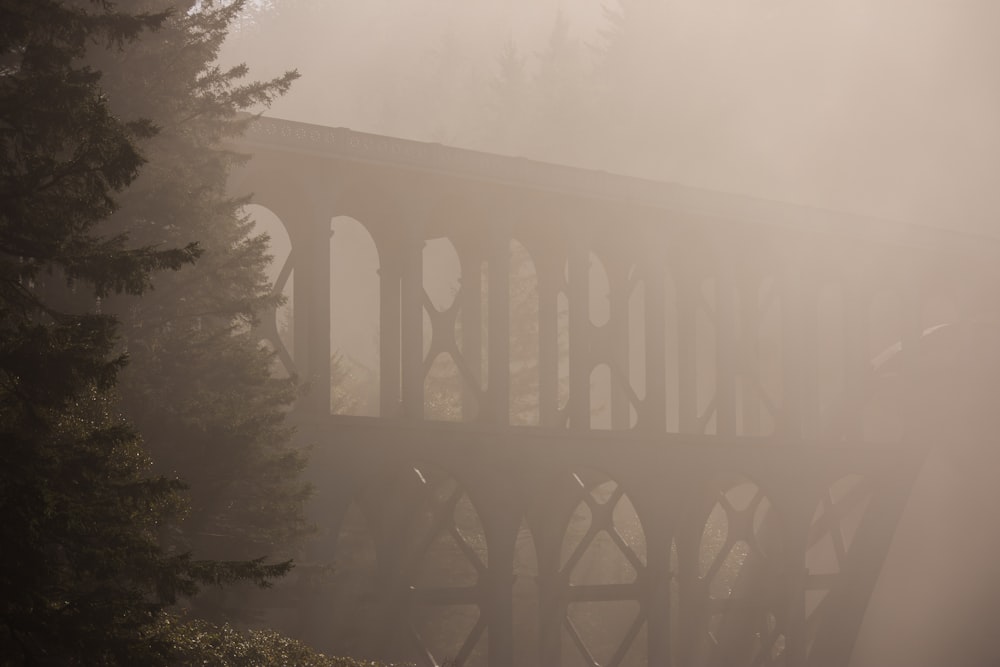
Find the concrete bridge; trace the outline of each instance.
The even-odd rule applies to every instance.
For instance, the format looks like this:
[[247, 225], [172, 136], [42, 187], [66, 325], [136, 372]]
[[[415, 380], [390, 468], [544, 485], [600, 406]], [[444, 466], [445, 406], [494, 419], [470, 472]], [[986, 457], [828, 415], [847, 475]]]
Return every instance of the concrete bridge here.
[[[285, 366], [310, 387], [294, 410], [303, 438], [319, 443], [313, 454], [321, 538], [313, 558], [336, 566], [332, 576], [304, 577], [300, 630], [325, 650], [436, 665], [815, 665], [847, 665], [869, 600], [925, 450], [956, 424], [955, 391], [975, 361], [967, 352], [991, 320], [987, 294], [1000, 276], [1000, 246], [982, 239], [597, 172], [262, 117], [238, 146], [255, 157], [233, 177], [233, 186], [282, 220], [291, 248], [274, 287], [292, 294], [294, 306], [288, 322], [271, 313], [259, 329]], [[364, 227], [378, 264], [345, 285], [373, 284], [377, 348], [365, 415], [337, 414], [336, 323], [363, 316], [358, 308], [331, 313], [332, 262], [339, 240], [330, 223], [342, 215]], [[448, 246], [461, 274], [453, 289], [433, 295], [429, 246]]]

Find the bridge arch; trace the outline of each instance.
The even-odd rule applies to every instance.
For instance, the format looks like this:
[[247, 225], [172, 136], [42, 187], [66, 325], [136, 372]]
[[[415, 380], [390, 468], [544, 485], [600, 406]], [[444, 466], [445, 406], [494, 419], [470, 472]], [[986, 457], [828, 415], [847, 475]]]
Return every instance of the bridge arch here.
[[647, 651], [646, 599], [649, 592], [642, 587], [647, 578], [647, 543], [642, 521], [626, 489], [626, 483], [595, 468], [580, 466], [570, 473], [563, 507], [557, 565], [552, 575], [556, 587], [553, 591], [562, 604], [549, 604], [552, 626], [561, 628], [559, 645], [552, 643], [543, 648], [543, 660], [553, 661], [557, 655], [563, 664], [605, 664], [636, 665], [645, 663]]
[[380, 406], [380, 357], [379, 353], [381, 288], [379, 274], [381, 262], [377, 244], [364, 223], [349, 216], [332, 217], [329, 245], [330, 299], [329, 309], [331, 402], [330, 409], [332, 414], [378, 417]]
[[293, 333], [294, 309], [294, 262], [291, 239], [283, 221], [276, 213], [263, 205], [251, 202], [242, 207], [241, 213], [253, 224], [253, 235], [266, 234], [269, 238], [268, 252], [273, 256], [268, 271], [272, 294], [281, 296], [285, 302], [261, 314], [258, 329], [261, 339], [269, 349], [275, 353], [277, 364], [274, 370], [276, 375], [293, 376], [297, 374], [293, 359], [294, 346]]

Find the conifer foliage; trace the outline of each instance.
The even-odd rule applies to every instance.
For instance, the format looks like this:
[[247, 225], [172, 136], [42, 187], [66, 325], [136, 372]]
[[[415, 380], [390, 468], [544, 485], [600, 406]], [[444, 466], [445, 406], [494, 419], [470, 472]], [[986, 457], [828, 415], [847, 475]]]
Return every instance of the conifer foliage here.
[[[241, 339], [232, 322], [248, 321], [266, 293], [259, 280], [228, 280], [236, 266], [264, 262], [263, 240], [251, 238], [240, 220], [216, 230], [213, 224], [236, 209], [220, 195], [228, 157], [207, 147], [238, 125], [225, 123], [239, 110], [282, 93], [295, 74], [274, 82], [236, 86], [243, 69], [222, 72], [212, 67], [213, 40], [238, 8], [192, 11], [193, 3], [137, 2], [120, 5], [101, 0], [0, 0], [0, 518], [0, 652], [6, 664], [168, 665], [175, 651], [163, 610], [202, 586], [238, 582], [264, 583], [288, 570], [288, 564], [265, 565], [262, 560], [196, 560], [189, 541], [173, 539], [184, 504], [175, 472], [153, 477], [148, 449], [121, 412], [138, 413], [133, 401], [122, 401], [113, 390], [126, 360], [116, 307], [126, 305], [131, 329], [191, 332], [201, 317], [203, 336]], [[228, 417], [222, 439], [284, 438], [279, 416], [270, 410], [252, 418], [234, 407], [244, 397], [235, 392], [210, 404]], [[268, 362], [257, 350], [238, 343], [214, 348], [229, 357], [208, 374], [226, 381], [252, 379], [265, 386], [258, 366]], [[232, 477], [266, 465], [295, 471], [298, 461], [290, 454], [266, 454], [254, 451], [230, 471]], [[204, 348], [187, 362], [186, 390], [197, 385], [195, 368], [210, 353]], [[128, 351], [160, 345], [158, 335], [132, 336]], [[214, 294], [186, 288], [206, 275], [219, 278]], [[226, 516], [234, 531], [260, 531], [244, 515]], [[163, 395], [138, 380], [128, 387], [152, 401]], [[293, 509], [303, 490], [295, 487], [276, 503]], [[169, 417], [205, 424], [205, 409]], [[171, 89], [160, 75], [180, 67]], [[156, 285], [156, 302], [139, 298]], [[255, 488], [261, 508], [269, 488]], [[141, 372], [161, 371], [144, 358]], [[175, 93], [184, 82], [191, 90], [185, 99]], [[148, 158], [144, 180], [135, 181]], [[201, 445], [174, 440], [173, 447]], [[142, 413], [132, 418], [146, 429]]]
[[[223, 69], [215, 64], [217, 53], [244, 3], [204, 2], [173, 13], [157, 32], [120, 50], [103, 52], [100, 66], [112, 105], [120, 115], [149, 118], [159, 132], [142, 145], [149, 163], [121, 199], [121, 207], [107, 224], [115, 233], [126, 230], [134, 241], [166, 248], [196, 240], [203, 254], [194, 265], [176, 273], [159, 273], [152, 292], [139, 298], [124, 296], [105, 302], [104, 309], [118, 314], [131, 362], [122, 376], [123, 406], [142, 434], [158, 471], [183, 478], [190, 487], [191, 514], [177, 537], [181, 548], [222, 559], [254, 558], [279, 551], [288, 558], [295, 543], [308, 532], [302, 508], [308, 491], [298, 476], [306, 460], [290, 446], [291, 435], [284, 418], [295, 391], [292, 380], [272, 378], [270, 353], [260, 348], [253, 328], [258, 314], [276, 300], [267, 277], [267, 238], [253, 233], [252, 222], [240, 211], [244, 201], [227, 194], [227, 171], [244, 157], [223, 149], [223, 143], [242, 132], [248, 119], [239, 112], [264, 107], [287, 89], [297, 75], [294, 71], [266, 82], [246, 82], [246, 66]], [[152, 13], [176, 4], [167, 0], [143, 0], [135, 4]]]

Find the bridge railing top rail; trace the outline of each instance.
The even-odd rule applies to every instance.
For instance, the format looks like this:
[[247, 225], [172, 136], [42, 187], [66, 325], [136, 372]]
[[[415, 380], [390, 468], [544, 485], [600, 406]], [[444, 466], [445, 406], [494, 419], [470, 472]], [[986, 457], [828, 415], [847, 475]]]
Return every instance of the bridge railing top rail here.
[[450, 146], [361, 132], [342, 127], [332, 127], [262, 116], [254, 119], [237, 146], [255, 152], [261, 149], [310, 155], [337, 161], [353, 161], [416, 169], [468, 180], [483, 181], [591, 199], [625, 203], [634, 206], [683, 214], [687, 216], [744, 225], [784, 228], [799, 233], [826, 234], [873, 243], [940, 250], [953, 250], [1000, 256], [1000, 239], [957, 231], [711, 190], [591, 169], [544, 162], [517, 156], [506, 156]]

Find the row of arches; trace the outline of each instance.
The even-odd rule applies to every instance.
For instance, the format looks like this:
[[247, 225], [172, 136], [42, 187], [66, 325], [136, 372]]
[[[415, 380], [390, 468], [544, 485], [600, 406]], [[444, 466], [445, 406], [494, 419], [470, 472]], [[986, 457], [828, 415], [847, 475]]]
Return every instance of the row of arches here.
[[[337, 523], [333, 578], [314, 590], [314, 600], [307, 612], [309, 630], [332, 651], [413, 661], [422, 666], [488, 664], [490, 637], [511, 642], [513, 665], [632, 665], [799, 664], [788, 661], [789, 631], [795, 633], [799, 655], [807, 655], [828, 611], [828, 596], [840, 586], [872, 490], [867, 479], [855, 474], [832, 479], [813, 497], [815, 508], [803, 532], [763, 487], [742, 474], [720, 474], [688, 497], [682, 512], [664, 514], [633, 499], [625, 485], [607, 474], [586, 467], [565, 473], [557, 483], [559, 496], [548, 498], [542, 515], [532, 506], [513, 522], [500, 522], [474, 487], [442, 467], [424, 464], [381, 470], [369, 487], [361, 485]], [[674, 526], [665, 532], [655, 517], [674, 516]], [[787, 575], [791, 567], [806, 573], [801, 581]]]
[[[480, 421], [489, 416], [510, 425], [568, 426], [601, 429], [659, 428], [666, 431], [765, 436], [783, 429], [797, 410], [813, 436], [838, 437], [864, 410], [848, 405], [874, 364], [907, 337], [959, 320], [958, 301], [945, 289], [929, 292], [917, 305], [903, 290], [869, 288], [865, 291], [834, 273], [805, 285], [775, 273], [713, 265], [691, 268], [691, 262], [660, 266], [592, 241], [577, 261], [568, 247], [545, 248], [538, 239], [526, 244], [514, 238], [500, 239], [502, 259], [489, 247], [466, 240], [439, 237], [420, 240], [419, 287], [399, 299], [421, 298], [419, 328], [402, 333], [402, 337], [420, 336], [421, 407], [410, 412], [432, 421]], [[392, 401], [381, 400], [387, 382], [392, 395], [404, 395], [401, 369], [383, 367], [385, 315], [381, 302], [386, 293], [379, 248], [362, 222], [339, 216], [329, 221], [329, 291], [330, 407], [330, 413], [391, 417]], [[286, 302], [264, 319], [261, 338], [277, 352], [276, 373], [298, 372], [296, 347], [307, 339], [295, 334], [296, 294], [307, 287], [296, 283], [296, 268], [302, 261], [280, 219], [256, 203], [246, 208], [259, 230], [270, 234], [274, 259], [270, 278]], [[491, 360], [503, 359], [505, 395], [499, 396], [490, 383]], [[491, 357], [491, 336], [505, 339], [503, 354]], [[571, 269], [586, 274], [582, 289], [570, 278]], [[499, 273], [490, 265], [505, 262]], [[501, 301], [500, 313], [490, 303]]]

